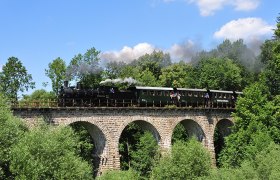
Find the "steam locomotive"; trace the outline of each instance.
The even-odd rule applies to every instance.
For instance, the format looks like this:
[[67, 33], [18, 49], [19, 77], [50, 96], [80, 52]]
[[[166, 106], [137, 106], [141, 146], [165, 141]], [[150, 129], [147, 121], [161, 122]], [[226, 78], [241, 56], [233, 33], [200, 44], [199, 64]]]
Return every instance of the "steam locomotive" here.
[[152, 87], [136, 86], [130, 87], [125, 90], [120, 90], [116, 87], [112, 86], [100, 86], [94, 89], [90, 88], [84, 88], [80, 82], [75, 86], [68, 86], [68, 81], [65, 81], [60, 90], [58, 102], [61, 107], [122, 107], [164, 107], [168, 106], [191, 107], [231, 108], [235, 107], [235, 103], [238, 96], [243, 92], [227, 91], [217, 90], [195, 89], [182, 88], [160, 87]]

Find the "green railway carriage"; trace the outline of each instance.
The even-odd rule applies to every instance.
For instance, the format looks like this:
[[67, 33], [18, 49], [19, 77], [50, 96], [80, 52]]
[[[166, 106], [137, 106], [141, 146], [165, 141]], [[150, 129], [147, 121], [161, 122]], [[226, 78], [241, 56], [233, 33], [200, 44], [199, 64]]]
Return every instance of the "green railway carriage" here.
[[[175, 105], [183, 107], [215, 107], [213, 108], [222, 107], [226, 108], [229, 107], [234, 107], [237, 96], [241, 94], [241, 92], [228, 91], [216, 90], [196, 89], [184, 88], [157, 87], [153, 87], [136, 86], [128, 89], [135, 93], [136, 100], [139, 106], [150, 106], [163, 107], [167, 105]], [[174, 92], [176, 92], [176, 97], [172, 98]]]
[[137, 101], [140, 106], [159, 106], [161, 107], [167, 105], [173, 104], [172, 100], [170, 97], [170, 93], [173, 89], [172, 88], [164, 87], [150, 87], [137, 86], [129, 88], [129, 90], [134, 91], [136, 96]]

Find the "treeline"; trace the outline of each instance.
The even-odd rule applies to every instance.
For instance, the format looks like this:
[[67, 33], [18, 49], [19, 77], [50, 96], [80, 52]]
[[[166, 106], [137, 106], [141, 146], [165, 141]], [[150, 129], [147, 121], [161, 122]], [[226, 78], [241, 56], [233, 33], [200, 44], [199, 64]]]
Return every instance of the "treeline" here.
[[[52, 93], [41, 90], [23, 98], [27, 100], [56, 97], [63, 80], [80, 81], [87, 87], [96, 87], [102, 80], [109, 79], [132, 77], [143, 85], [152, 86], [165, 86], [222, 89], [227, 90], [242, 90], [244, 94], [239, 99], [236, 105], [236, 111], [233, 115], [235, 123], [232, 129], [232, 134], [225, 138], [225, 144], [217, 159], [218, 168], [212, 168], [210, 155], [200, 143], [187, 136], [186, 132], [180, 126], [173, 137], [173, 144], [170, 152], [160, 153], [156, 141], [151, 133], [142, 131], [132, 124], [125, 130], [119, 145], [120, 154], [124, 154], [121, 166], [124, 171], [110, 171], [101, 176], [100, 179], [277, 179], [280, 174], [280, 70], [280, 18], [277, 18], [277, 27], [273, 38], [264, 42], [261, 48], [261, 53], [259, 57], [254, 56], [241, 40], [232, 43], [227, 40], [211, 51], [198, 53], [190, 63], [181, 62], [177, 63], [172, 63], [169, 55], [159, 51], [145, 55], [128, 64], [113, 62], [108, 63], [103, 69], [100, 65], [99, 52], [95, 48], [89, 49], [86, 53], [76, 55], [68, 66], [60, 57], [51, 62], [45, 73], [51, 79], [53, 91]], [[27, 71], [18, 58], [10, 57], [0, 73], [0, 179], [93, 179], [94, 170], [91, 154], [94, 148], [91, 138], [82, 127], [76, 126], [61, 128], [51, 127], [43, 123], [37, 127], [28, 128], [18, 119], [12, 116], [8, 102], [18, 102], [18, 93], [34, 87], [32, 77]], [[122, 89], [129, 84], [116, 84]]]
[[[37, 90], [31, 95], [26, 95], [23, 97], [25, 101], [40, 99], [55, 99], [64, 80], [69, 80], [74, 86], [77, 82], [81, 82], [84, 87], [95, 88], [100, 85], [100, 82], [106, 82], [105, 85], [113, 85], [123, 89], [131, 85], [174, 87], [201, 88], [231, 90], [242, 90], [248, 85], [254, 82], [264, 67], [263, 61], [261, 56], [256, 57], [250, 49], [240, 40], [233, 42], [226, 40], [212, 50], [208, 52], [203, 51], [199, 53], [189, 62], [182, 61], [173, 63], [169, 54], [161, 51], [155, 51], [150, 54], [146, 54], [128, 63], [124, 63], [126, 60], [104, 63], [100, 58], [100, 52], [94, 48], [89, 49], [83, 54], [78, 54], [73, 57], [68, 65], [64, 60], [58, 57], [49, 63], [45, 70], [45, 75], [50, 78], [52, 89], [51, 93], [43, 90]], [[14, 102], [18, 102], [19, 96], [19, 92], [23, 92], [34, 88], [35, 84], [32, 79], [32, 75], [27, 72], [27, 70], [18, 58], [14, 57], [10, 57], [0, 73], [0, 90], [10, 99]], [[49, 83], [44, 83], [45, 87]]]

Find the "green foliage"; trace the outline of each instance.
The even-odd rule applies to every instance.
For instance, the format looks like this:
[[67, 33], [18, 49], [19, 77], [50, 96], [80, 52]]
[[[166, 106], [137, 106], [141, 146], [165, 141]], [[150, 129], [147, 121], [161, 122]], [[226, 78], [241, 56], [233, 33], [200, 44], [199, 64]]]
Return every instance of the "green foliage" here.
[[64, 80], [65, 80], [66, 76], [66, 63], [59, 57], [58, 57], [50, 63], [49, 62], [48, 69], [45, 69], [45, 74], [51, 79], [52, 85], [52, 89], [56, 96], [58, 96], [59, 89], [62, 85]]
[[121, 166], [121, 170], [128, 170], [131, 166], [131, 153], [134, 151], [136, 151], [136, 145], [139, 141], [140, 137], [144, 134], [144, 131], [135, 123], [130, 123], [123, 131], [120, 138], [119, 143], [119, 152], [121, 156], [120, 161]]
[[180, 123], [176, 125], [173, 132], [171, 141], [172, 143], [173, 144], [178, 141], [186, 141], [190, 138], [189, 137], [188, 133], [182, 123]]
[[12, 113], [8, 104], [7, 105], [8, 100], [0, 93], [0, 179], [11, 179], [13, 178], [13, 174], [11, 173], [10, 168], [9, 168], [12, 157], [10, 152], [13, 145], [17, 143], [23, 136], [26, 131], [27, 131], [27, 127], [18, 119], [14, 117], [13, 117]]
[[93, 48], [87, 50], [85, 54], [79, 54], [75, 56], [74, 57], [71, 61], [69, 66], [67, 67], [67, 71], [66, 75], [69, 80], [72, 80], [79, 81], [86, 87], [90, 87], [92, 88], [98, 86], [101, 80], [102, 74], [102, 69], [99, 64], [100, 62], [100, 57], [99, 59], [100, 52], [93, 47]]
[[272, 141], [279, 143], [279, 131], [280, 127], [279, 114], [279, 99], [277, 98], [273, 102], [268, 101], [268, 95], [267, 88], [257, 82], [244, 90], [244, 97], [239, 97], [236, 107], [236, 111], [233, 115], [235, 120], [235, 124], [233, 128], [233, 134], [232, 134], [226, 138], [226, 146], [221, 155], [220, 162], [226, 167], [237, 167], [246, 159], [248, 160], [255, 159], [256, 154], [262, 150], [264, 146], [265, 148]]
[[154, 51], [154, 52], [150, 54], [146, 54], [138, 58], [138, 59], [131, 63], [131, 65], [135, 66], [136, 65], [140, 70], [140, 72], [142, 72], [146, 70], [149, 70], [158, 81], [160, 74], [161, 76], [161, 69], [170, 65], [171, 65], [171, 61], [170, 56], [169, 54], [166, 54], [161, 51]]
[[104, 174], [98, 178], [96, 179], [99, 180], [135, 180], [140, 179], [140, 176], [134, 171], [130, 169], [131, 170], [125, 171], [116, 171], [118, 170], [112, 171], [108, 171], [104, 173], [106, 174]]
[[280, 40], [276, 41], [278, 42], [273, 42], [272, 49], [269, 50], [272, 51], [270, 55], [272, 55], [273, 56], [264, 58], [264, 61], [266, 61], [264, 72], [265, 81], [266, 87], [267, 85], [272, 96], [279, 95], [280, 93], [280, 70], [279, 72], [280, 66]]
[[18, 141], [18, 143], [14, 145], [11, 151], [11, 163], [10, 168], [12, 173], [15, 174], [15, 179], [92, 179], [92, 173], [90, 165], [79, 157], [77, 148], [78, 140], [73, 131], [69, 128], [51, 128], [44, 126], [39, 128], [35, 128]]
[[28, 95], [23, 95], [23, 99], [21, 101], [29, 102], [33, 101], [37, 101], [42, 100], [40, 101], [55, 100], [56, 98], [56, 97], [54, 93], [55, 92], [47, 92], [46, 90], [42, 89], [38, 90], [35, 90], [32, 94]]
[[9, 59], [8, 57], [8, 61], [2, 68], [2, 72], [0, 72], [0, 91], [13, 102], [17, 102], [18, 98], [18, 92], [22, 92], [26, 91], [30, 88], [34, 88], [35, 84], [36, 83], [32, 82], [32, 78], [31, 74], [28, 74], [26, 68], [24, 67], [19, 59], [15, 57], [10, 57]]
[[154, 168], [152, 172], [151, 179], [161, 180], [170, 179], [193, 179], [204, 176], [208, 175], [210, 171], [211, 163], [210, 156], [206, 149], [198, 142], [194, 139], [190, 139], [190, 142], [184, 142], [178, 141], [172, 146], [172, 150], [170, 155], [163, 157], [160, 161]]
[[136, 145], [136, 150], [131, 152], [131, 167], [142, 176], [145, 177], [149, 177], [150, 173], [155, 162], [159, 156], [159, 150], [158, 152], [159, 147], [156, 141], [151, 132], [145, 131], [147, 132], [144, 132], [143, 136], [140, 137], [139, 141]]
[[55, 92], [47, 92], [46, 90], [42, 89], [38, 90], [36, 90], [30, 95], [23, 95], [23, 99], [20, 100], [18, 104], [18, 107], [52, 107], [57, 105], [57, 99], [55, 94], [53, 93]]
[[196, 87], [201, 88], [215, 89], [232, 90], [240, 89], [241, 87], [241, 80], [242, 82], [241, 72], [240, 68], [229, 59], [228, 59], [209, 58], [211, 59], [204, 59], [200, 61], [196, 68], [196, 72], [194, 75], [193, 79], [196, 79]]
[[280, 171], [279, 166], [280, 168], [280, 146], [272, 142], [268, 145], [263, 147], [263, 150], [262, 150], [256, 154], [256, 158], [253, 160], [246, 160], [241, 163], [240, 167], [232, 168], [227, 168], [213, 169], [210, 175], [210, 176], [203, 177], [202, 179], [218, 180], [223, 179], [244, 180], [251, 179], [264, 179], [262, 180], [271, 179], [279, 179]]
[[192, 78], [191, 73], [193, 73], [193, 69], [192, 66], [183, 62], [179, 62], [181, 63], [176, 63], [166, 67], [161, 70], [162, 71], [162, 75], [160, 75], [159, 80], [161, 84], [161, 86], [168, 87], [189, 87], [193, 86], [194, 83]]
[[159, 86], [158, 82], [156, 78], [152, 72], [150, 70], [146, 69], [145, 70], [141, 72], [139, 80], [140, 81], [142, 85], [147, 86]]
[[[118, 62], [112, 61], [107, 63], [103, 74], [105, 78], [110, 79], [116, 79], [122, 76], [119, 74], [121, 73], [126, 64], [123, 62]], [[130, 76], [124, 76], [127, 77], [132, 77]]]
[[80, 152], [79, 155], [90, 164], [93, 164], [94, 162], [94, 160], [92, 154], [94, 151], [94, 144], [93, 139], [92, 139], [90, 134], [86, 128], [78, 123], [74, 123], [69, 126], [74, 130], [76, 136], [79, 138], [79, 142], [77, 146], [78, 147]]

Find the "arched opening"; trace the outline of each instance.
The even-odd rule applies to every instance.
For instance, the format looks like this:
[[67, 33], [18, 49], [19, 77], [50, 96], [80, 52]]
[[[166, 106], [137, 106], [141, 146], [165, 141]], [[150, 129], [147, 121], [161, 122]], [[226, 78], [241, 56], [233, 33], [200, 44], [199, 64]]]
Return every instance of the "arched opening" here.
[[70, 126], [75, 132], [79, 137], [80, 145], [80, 152], [81, 152], [80, 156], [85, 160], [89, 162], [92, 166], [93, 174], [95, 178], [97, 174], [100, 166], [100, 165], [106, 163], [106, 159], [105, 161], [101, 156], [102, 155], [105, 148], [106, 139], [105, 136], [101, 130], [95, 125], [88, 122], [81, 121], [70, 124]]
[[[140, 142], [141, 137], [144, 137], [146, 132], [150, 133], [153, 142], [150, 143], [153, 143], [158, 144], [160, 141], [160, 136], [158, 132], [155, 127], [151, 124], [145, 121], [141, 120], [137, 120], [130, 123], [125, 127], [121, 134], [119, 141], [119, 148], [120, 160], [121, 170], [127, 170], [131, 167], [133, 160], [133, 153], [135, 154], [139, 149], [138, 143]], [[149, 144], [149, 143], [150, 142], [146, 143]]]
[[203, 131], [203, 130], [200, 125], [196, 122], [190, 119], [185, 119], [187, 120], [183, 120], [175, 126], [174, 130], [173, 130], [171, 142], [172, 144], [178, 140], [185, 141], [192, 137], [196, 138], [198, 141], [203, 142], [204, 139], [205, 141], [205, 134]]
[[220, 165], [218, 160], [219, 158], [219, 156], [225, 144], [225, 137], [229, 135], [231, 132], [231, 127], [233, 126], [233, 122], [227, 119], [221, 119], [216, 125], [214, 133], [214, 143], [215, 153], [216, 163], [219, 168]]

